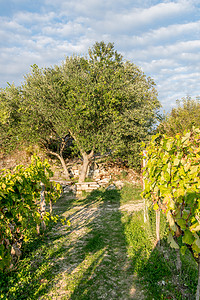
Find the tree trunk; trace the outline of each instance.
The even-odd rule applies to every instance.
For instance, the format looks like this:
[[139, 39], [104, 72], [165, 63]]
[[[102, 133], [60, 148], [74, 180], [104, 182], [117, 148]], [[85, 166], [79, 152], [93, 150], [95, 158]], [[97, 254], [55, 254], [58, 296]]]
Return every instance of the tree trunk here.
[[196, 300], [199, 300], [200, 298], [200, 254], [198, 254], [198, 281], [196, 293]]
[[40, 228], [39, 224], [36, 224], [37, 235], [40, 235]]
[[43, 219], [43, 217], [45, 213], [46, 208], [45, 197], [45, 187], [43, 183], [41, 183], [42, 191], [41, 189], [40, 196], [40, 206], [41, 222], [41, 227], [43, 231], [46, 229], [46, 225]]
[[58, 153], [50, 151], [48, 151], [48, 153], [57, 157], [60, 161], [63, 168], [65, 174], [66, 180], [70, 180], [70, 176], [66, 165], [64, 160], [63, 156], [58, 154]]
[[66, 180], [70, 180], [70, 176], [66, 165], [63, 157], [59, 155], [58, 156], [60, 160], [65, 173]]
[[93, 149], [90, 153], [91, 154], [88, 154], [85, 152], [82, 153], [83, 160], [83, 164], [81, 170], [81, 172], [79, 178], [79, 183], [80, 183], [84, 182], [87, 174], [88, 168], [89, 165], [92, 158], [94, 154], [94, 153]]

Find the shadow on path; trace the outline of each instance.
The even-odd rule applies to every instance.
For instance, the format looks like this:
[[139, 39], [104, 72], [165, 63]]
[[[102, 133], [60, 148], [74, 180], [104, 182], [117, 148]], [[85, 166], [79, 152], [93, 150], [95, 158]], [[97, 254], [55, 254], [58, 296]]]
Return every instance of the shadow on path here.
[[91, 195], [98, 199], [101, 199], [98, 208], [92, 221], [86, 226], [90, 231], [83, 237], [85, 242], [83, 246], [82, 250], [86, 257], [89, 255], [94, 258], [84, 271], [82, 277], [79, 281], [72, 294], [70, 299], [127, 299], [131, 285], [130, 278], [127, 278], [128, 259], [126, 249], [126, 242], [124, 234], [124, 228], [121, 219], [121, 212], [119, 211], [120, 203], [120, 192], [115, 190], [101, 192], [97, 191]]
[[127, 244], [124, 232], [124, 226], [122, 222], [122, 214], [120, 210], [120, 191], [116, 190], [97, 191], [92, 192], [86, 199], [82, 200], [76, 201], [76, 207], [72, 208], [75, 210], [69, 217], [71, 222], [70, 241], [69, 245], [67, 246], [68, 252], [65, 257], [63, 263], [63, 276], [58, 289], [62, 289], [55, 299], [83, 299], [89, 299], [93, 300], [98, 299], [142, 299], [142, 294], [137, 298], [135, 287], [133, 285], [133, 277], [131, 264], [127, 252]]

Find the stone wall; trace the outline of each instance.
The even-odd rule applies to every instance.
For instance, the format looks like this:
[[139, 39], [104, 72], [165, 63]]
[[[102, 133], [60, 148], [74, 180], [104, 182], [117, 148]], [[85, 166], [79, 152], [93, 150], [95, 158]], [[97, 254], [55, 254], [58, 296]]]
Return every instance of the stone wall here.
[[[81, 167], [81, 161], [73, 165], [69, 166], [69, 171], [72, 178], [72, 182], [66, 182], [64, 173], [63, 169], [59, 166], [59, 162], [55, 160], [48, 160], [52, 166], [52, 170], [54, 173], [52, 180], [61, 183], [65, 192], [74, 191], [72, 192], [81, 193], [81, 191], [91, 192], [91, 191], [100, 187], [106, 187], [104, 188], [113, 187], [121, 188], [123, 185], [123, 181], [125, 180], [132, 183], [136, 183], [140, 181], [138, 174], [131, 169], [126, 168], [122, 165], [116, 164], [109, 162], [94, 162], [90, 165], [87, 176], [87, 182], [80, 184], [73, 184], [74, 180], [78, 179], [80, 173]], [[0, 156], [0, 169], [6, 169], [13, 168], [20, 164], [29, 165], [31, 161], [31, 156], [33, 153], [25, 151], [16, 151], [10, 156]], [[45, 156], [43, 153], [42, 157], [45, 158]]]
[[[91, 178], [92, 180], [97, 182], [103, 180], [108, 181], [112, 179], [115, 180], [123, 179], [127, 178], [130, 181], [134, 182], [138, 180], [138, 174], [131, 169], [116, 165], [114, 163], [110, 163], [106, 162], [108, 163], [92, 163], [88, 170], [87, 177]], [[73, 166], [70, 170], [72, 177], [77, 178], [79, 177], [80, 172], [81, 168], [81, 164], [76, 164], [78, 165]]]

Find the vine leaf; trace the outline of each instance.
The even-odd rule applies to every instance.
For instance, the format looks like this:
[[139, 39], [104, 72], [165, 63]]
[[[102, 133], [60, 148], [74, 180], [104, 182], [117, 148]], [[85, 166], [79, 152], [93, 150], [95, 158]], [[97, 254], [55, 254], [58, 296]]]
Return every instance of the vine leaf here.
[[179, 246], [175, 241], [171, 233], [169, 233], [168, 238], [167, 240], [171, 247], [175, 249], [179, 249]]
[[190, 230], [187, 229], [184, 233], [184, 235], [182, 239], [183, 242], [189, 245], [190, 245], [194, 242], [195, 238]]

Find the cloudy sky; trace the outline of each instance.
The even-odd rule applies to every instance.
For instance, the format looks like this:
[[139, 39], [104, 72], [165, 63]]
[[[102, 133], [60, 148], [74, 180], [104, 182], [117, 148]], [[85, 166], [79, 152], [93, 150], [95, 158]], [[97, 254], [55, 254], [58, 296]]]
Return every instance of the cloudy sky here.
[[61, 63], [66, 56], [74, 54], [85, 55], [88, 49], [97, 41], [114, 42], [116, 49], [123, 55], [125, 59], [130, 60], [142, 69], [144, 73], [155, 80], [160, 100], [165, 111], [169, 111], [175, 104], [177, 99], [187, 96], [195, 97], [200, 95], [200, 0], [179, 0], [175, 1], [141, 0], [42, 0], [0, 0], [0, 88], [7, 87], [7, 82], [19, 85], [23, 80], [23, 76], [29, 72], [31, 65], [36, 64], [40, 67], [46, 67]]

